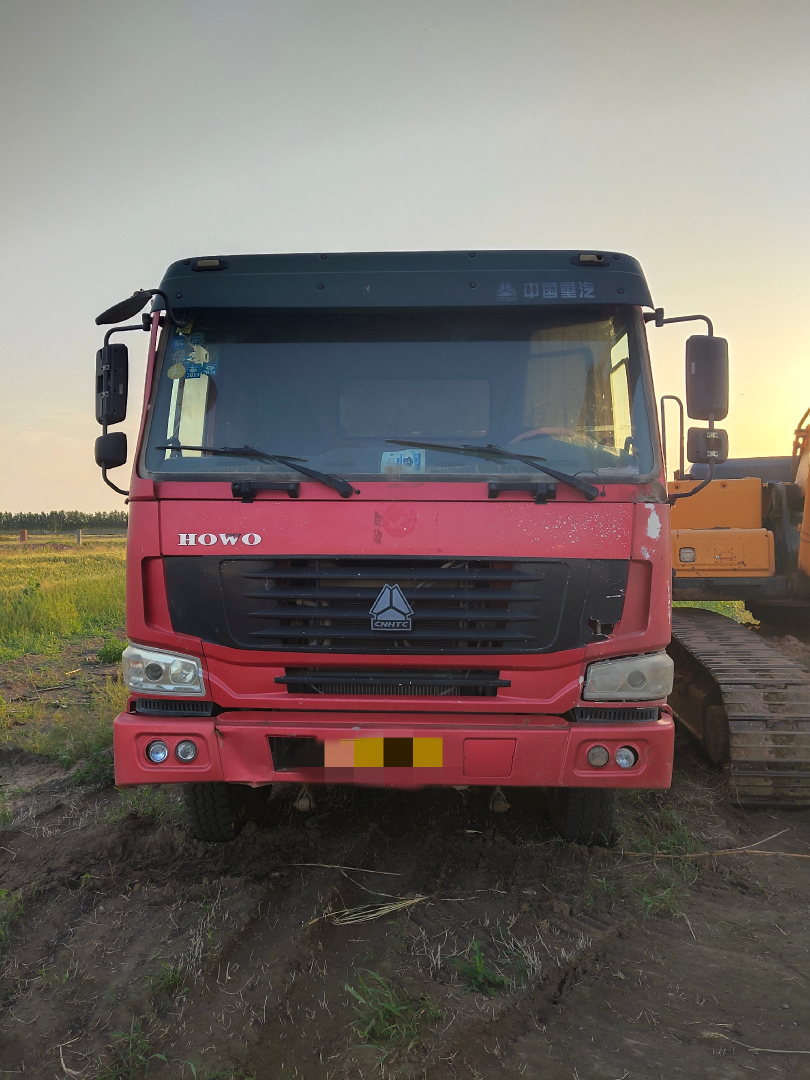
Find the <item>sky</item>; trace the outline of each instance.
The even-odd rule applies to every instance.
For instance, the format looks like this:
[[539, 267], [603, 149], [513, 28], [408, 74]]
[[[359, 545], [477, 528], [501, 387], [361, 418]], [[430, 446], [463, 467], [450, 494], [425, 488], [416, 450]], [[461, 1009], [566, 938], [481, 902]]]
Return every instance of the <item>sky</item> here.
[[[704, 313], [730, 344], [731, 392], [728, 428], [731, 456], [788, 454], [794, 427], [810, 403], [808, 322], [810, 161], [810, 4], [803, 0], [263, 0], [0, 0], [0, 510], [118, 509], [124, 501], [103, 485], [94, 460], [93, 360], [103, 337], [94, 315], [141, 287], [157, 287], [168, 263], [187, 256], [257, 252], [429, 249], [550, 248], [621, 251], [641, 260], [656, 304], [670, 315]], [[699, 326], [648, 328], [656, 392], [683, 395], [683, 342]], [[145, 334], [129, 340], [131, 371], [128, 434], [133, 447], [143, 389]], [[112, 475], [125, 487], [128, 467]]]

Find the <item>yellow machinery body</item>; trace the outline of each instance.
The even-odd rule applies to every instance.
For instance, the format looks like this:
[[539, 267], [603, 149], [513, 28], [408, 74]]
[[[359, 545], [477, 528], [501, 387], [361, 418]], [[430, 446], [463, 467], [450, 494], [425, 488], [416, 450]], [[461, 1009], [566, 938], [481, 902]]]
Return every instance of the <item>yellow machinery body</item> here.
[[[775, 574], [773, 534], [763, 527], [763, 484], [757, 477], [715, 480], [693, 497], [676, 500], [671, 512], [672, 562], [678, 578], [770, 577]], [[699, 481], [684, 480], [669, 483], [669, 494], [691, 491]]]
[[[678, 719], [702, 745], [712, 760], [727, 767], [731, 794], [743, 806], [810, 806], [810, 674], [761, 635], [715, 612], [680, 606], [673, 611], [673, 639], [669, 650], [675, 661], [675, 684], [669, 700]], [[743, 601], [756, 618], [769, 621], [798, 620], [804, 629], [810, 620], [810, 430], [807, 411], [795, 432], [792, 458], [734, 460], [718, 467], [716, 478], [693, 496], [674, 501], [671, 512], [674, 601]], [[699, 485], [699, 479], [678, 479], [667, 486], [670, 494], [684, 494]]]

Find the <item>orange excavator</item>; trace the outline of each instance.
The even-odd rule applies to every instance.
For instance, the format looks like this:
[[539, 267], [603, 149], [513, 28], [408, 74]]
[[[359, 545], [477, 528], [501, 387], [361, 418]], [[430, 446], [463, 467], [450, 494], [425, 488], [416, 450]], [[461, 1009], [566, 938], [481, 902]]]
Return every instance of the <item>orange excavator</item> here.
[[[673, 601], [742, 601], [756, 619], [788, 629], [810, 625], [810, 409], [805, 412], [795, 431], [791, 456], [723, 460], [723, 449], [715, 452], [715, 461], [707, 461], [707, 454], [687, 454], [694, 463], [688, 473], [684, 469], [683, 404], [669, 395], [661, 400], [662, 427], [665, 440], [664, 401], [673, 399], [680, 407], [680, 466], [668, 488], [672, 505]], [[670, 650], [676, 665], [675, 684], [670, 702], [678, 719], [701, 744], [714, 762], [727, 768], [733, 796], [743, 806], [810, 806], [810, 675], [805, 668], [750, 629], [714, 611], [679, 606], [673, 612], [673, 638]]]

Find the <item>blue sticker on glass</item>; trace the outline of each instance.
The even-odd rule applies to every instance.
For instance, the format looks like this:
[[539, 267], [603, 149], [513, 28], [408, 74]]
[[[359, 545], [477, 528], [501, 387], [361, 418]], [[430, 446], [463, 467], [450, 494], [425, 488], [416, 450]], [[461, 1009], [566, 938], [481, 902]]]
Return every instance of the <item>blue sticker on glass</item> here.
[[199, 333], [195, 333], [190, 335], [188, 341], [193, 345], [200, 345], [204, 344], [205, 339], [203, 334]]
[[184, 337], [180, 336], [172, 339], [171, 344], [171, 348], [174, 350], [178, 350], [182, 349], [187, 350], [188, 346], [188, 342]]
[[192, 363], [187, 362], [185, 366], [185, 379], [200, 379], [202, 372], [200, 366]]

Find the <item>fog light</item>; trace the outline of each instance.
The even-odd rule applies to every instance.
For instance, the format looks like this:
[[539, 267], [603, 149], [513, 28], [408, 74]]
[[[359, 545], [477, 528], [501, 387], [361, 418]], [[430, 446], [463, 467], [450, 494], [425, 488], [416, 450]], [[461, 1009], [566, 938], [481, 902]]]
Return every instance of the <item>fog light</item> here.
[[175, 755], [180, 762], [190, 762], [194, 760], [199, 752], [197, 746], [192, 740], [182, 740], [177, 745], [175, 749]]
[[637, 763], [638, 756], [635, 750], [629, 747], [623, 747], [616, 751], [615, 759], [620, 768], [625, 769], [630, 769]]
[[153, 763], [158, 764], [162, 763], [167, 759], [169, 752], [168, 748], [165, 742], [161, 740], [156, 740], [149, 743], [146, 749], [146, 757]]
[[694, 563], [696, 560], [696, 550], [692, 547], [683, 547], [679, 549], [679, 561], [683, 563]]
[[587, 761], [591, 766], [599, 768], [603, 767], [608, 763], [610, 756], [608, 750], [602, 746], [592, 746], [587, 753]]

